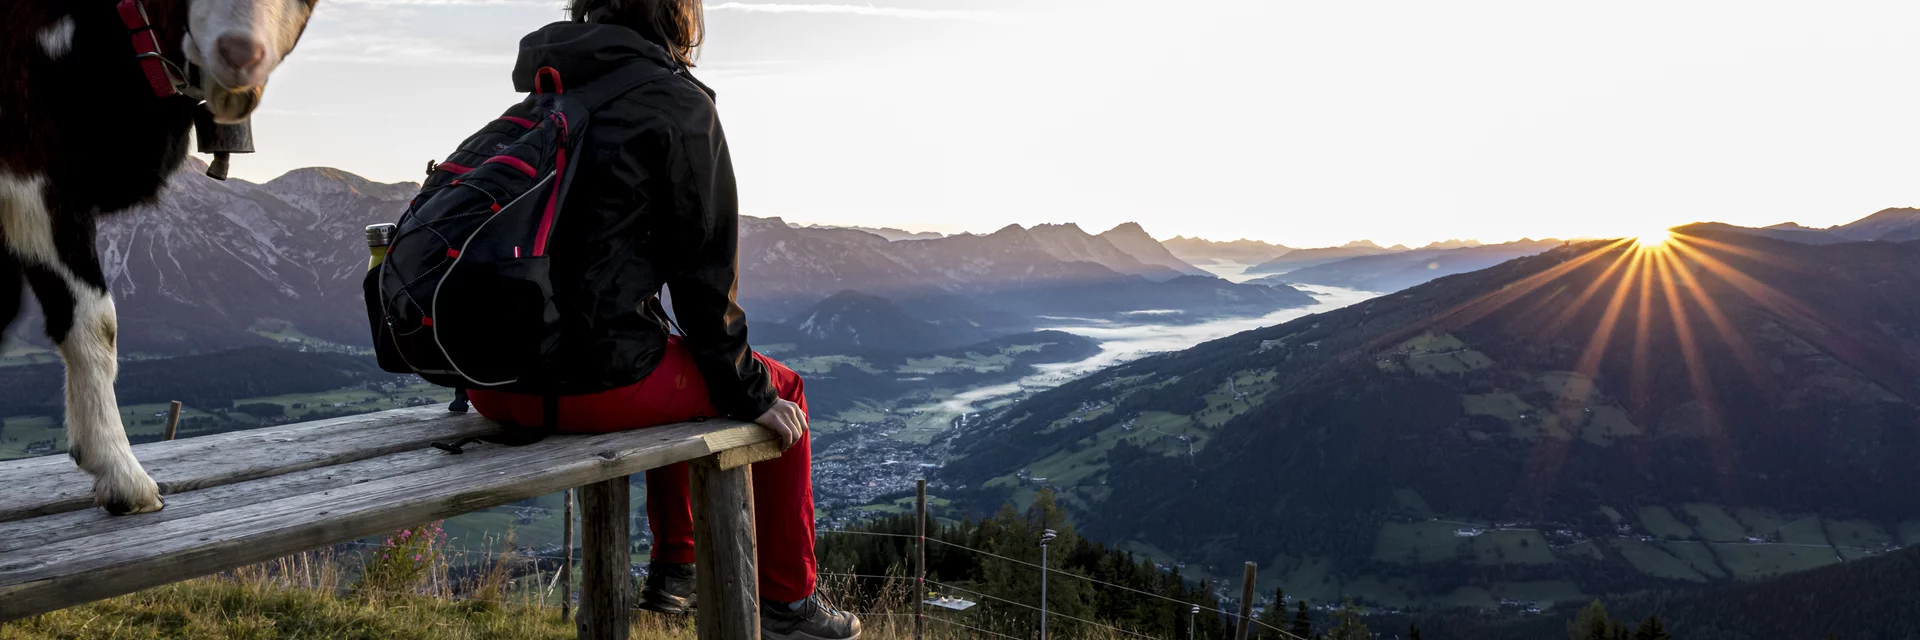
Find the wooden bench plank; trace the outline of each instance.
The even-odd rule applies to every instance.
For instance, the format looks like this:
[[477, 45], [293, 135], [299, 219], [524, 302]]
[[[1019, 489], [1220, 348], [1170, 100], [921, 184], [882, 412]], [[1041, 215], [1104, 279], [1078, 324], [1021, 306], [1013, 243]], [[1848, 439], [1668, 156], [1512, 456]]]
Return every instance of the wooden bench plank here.
[[[430, 443], [495, 432], [501, 427], [477, 414], [453, 414], [438, 406], [390, 411], [135, 446], [133, 450], [166, 495], [370, 458], [425, 447]], [[9, 490], [0, 494], [0, 522], [89, 508], [92, 504], [92, 479], [62, 455], [0, 463], [0, 486]]]
[[429, 448], [344, 464], [300, 471], [251, 481], [225, 485], [170, 496], [165, 510], [135, 517], [113, 516], [101, 509], [84, 509], [35, 518], [0, 523], [0, 557], [16, 551], [31, 552], [37, 547], [65, 540], [143, 527], [228, 509], [237, 506], [317, 493], [389, 477], [458, 464], [463, 458]]
[[740, 422], [714, 421], [669, 426], [598, 436], [559, 436], [525, 447], [477, 446], [460, 457], [460, 464], [439, 466], [302, 495], [294, 495], [59, 541], [0, 555], [0, 622], [203, 575], [617, 477], [777, 439], [770, 430]]

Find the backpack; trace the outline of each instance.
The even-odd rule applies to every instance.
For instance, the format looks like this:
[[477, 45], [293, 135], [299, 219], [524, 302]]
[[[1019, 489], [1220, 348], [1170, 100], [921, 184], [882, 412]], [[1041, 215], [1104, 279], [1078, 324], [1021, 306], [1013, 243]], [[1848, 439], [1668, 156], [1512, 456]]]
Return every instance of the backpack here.
[[561, 381], [555, 358], [564, 338], [550, 277], [550, 240], [557, 225], [563, 224], [562, 211], [592, 111], [643, 84], [673, 75], [672, 71], [642, 62], [631, 64], [571, 93], [564, 93], [560, 73], [548, 66], [535, 73], [534, 92], [464, 141], [445, 161], [428, 164], [429, 176], [400, 219], [383, 262], [364, 277], [363, 290], [379, 366], [388, 372], [417, 374], [434, 385], [468, 389], [479, 388], [551, 396]]

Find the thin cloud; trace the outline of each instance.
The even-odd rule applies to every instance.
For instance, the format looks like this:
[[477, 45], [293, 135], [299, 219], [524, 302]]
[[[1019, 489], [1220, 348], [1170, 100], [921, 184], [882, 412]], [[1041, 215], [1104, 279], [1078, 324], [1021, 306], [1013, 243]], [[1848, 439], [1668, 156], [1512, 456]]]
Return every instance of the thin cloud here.
[[841, 4], [761, 3], [730, 2], [706, 5], [708, 11], [733, 11], [747, 13], [787, 13], [832, 14], [887, 17], [929, 20], [958, 20], [995, 21], [1003, 19], [1004, 15], [994, 11], [974, 10], [920, 9]]

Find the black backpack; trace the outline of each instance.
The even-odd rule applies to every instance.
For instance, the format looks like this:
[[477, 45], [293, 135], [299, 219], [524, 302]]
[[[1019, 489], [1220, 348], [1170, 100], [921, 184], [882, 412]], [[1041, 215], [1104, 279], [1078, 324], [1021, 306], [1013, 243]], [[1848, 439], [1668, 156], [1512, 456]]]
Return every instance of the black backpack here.
[[429, 178], [399, 220], [384, 262], [365, 276], [363, 290], [379, 365], [388, 372], [417, 374], [434, 385], [551, 395], [560, 381], [554, 363], [563, 338], [550, 277], [549, 241], [560, 219], [591, 113], [606, 102], [646, 83], [673, 75], [669, 70], [643, 62], [630, 65], [570, 93], [563, 93], [560, 74], [549, 66], [535, 73], [535, 92], [463, 142], [445, 161], [429, 164]]

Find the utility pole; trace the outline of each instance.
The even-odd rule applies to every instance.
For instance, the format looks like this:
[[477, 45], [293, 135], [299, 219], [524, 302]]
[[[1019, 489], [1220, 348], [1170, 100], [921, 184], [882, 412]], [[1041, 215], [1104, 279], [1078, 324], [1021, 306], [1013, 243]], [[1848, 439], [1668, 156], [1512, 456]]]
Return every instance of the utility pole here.
[[1040, 640], [1047, 640], [1048, 636], [1047, 631], [1048, 609], [1047, 604], [1047, 558], [1048, 546], [1057, 537], [1054, 529], [1044, 529], [1041, 539], [1042, 558], [1041, 569], [1041, 605], [1040, 628]]

